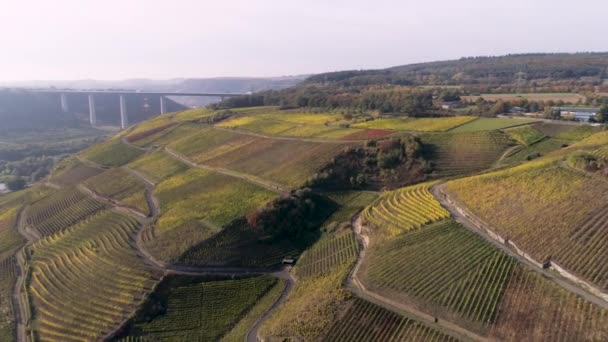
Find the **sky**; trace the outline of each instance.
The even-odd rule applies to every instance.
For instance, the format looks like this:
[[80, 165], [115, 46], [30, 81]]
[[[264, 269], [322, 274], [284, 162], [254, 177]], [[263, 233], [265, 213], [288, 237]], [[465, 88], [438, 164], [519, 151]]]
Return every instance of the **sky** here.
[[0, 81], [97, 79], [112, 80], [135, 78], [165, 79], [182, 77], [275, 76], [308, 74], [339, 70], [381, 68], [412, 63], [459, 58], [463, 56], [500, 55], [511, 53], [548, 52], [608, 51], [606, 17], [608, 0], [437, 0], [427, 1], [347, 0], [164, 0], [3, 0], [0, 20]]

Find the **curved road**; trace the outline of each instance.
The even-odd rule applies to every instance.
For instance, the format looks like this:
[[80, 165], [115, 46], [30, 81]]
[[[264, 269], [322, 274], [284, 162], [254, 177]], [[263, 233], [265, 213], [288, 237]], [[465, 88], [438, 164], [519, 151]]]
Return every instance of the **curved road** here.
[[442, 319], [435, 323], [435, 317], [424, 312], [412, 305], [393, 300], [366, 289], [364, 285], [359, 280], [357, 274], [365, 256], [365, 250], [368, 244], [368, 238], [364, 234], [365, 227], [362, 224], [359, 216], [353, 217], [353, 227], [360, 246], [360, 251], [355, 265], [345, 281], [346, 287], [355, 295], [363, 299], [374, 303], [386, 309], [409, 317], [425, 323], [428, 327], [438, 327], [443, 330], [454, 336], [465, 340], [484, 341], [488, 341], [488, 338], [476, 334], [452, 322]]

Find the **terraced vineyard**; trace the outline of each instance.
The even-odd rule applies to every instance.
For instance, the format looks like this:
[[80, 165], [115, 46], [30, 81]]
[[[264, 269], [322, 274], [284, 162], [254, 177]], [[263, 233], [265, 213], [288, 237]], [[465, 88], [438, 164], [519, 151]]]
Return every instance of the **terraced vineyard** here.
[[433, 134], [429, 134], [421, 136], [422, 141], [426, 144], [427, 153], [433, 163], [436, 176], [445, 177], [467, 174], [482, 171], [491, 167], [499, 160], [508, 147], [512, 146], [513, 142], [508, 139], [503, 132], [493, 131], [491, 132], [451, 133]]
[[353, 232], [349, 230], [339, 233], [333, 234], [329, 237], [324, 238], [318, 242], [304, 253], [299, 260], [297, 264], [297, 275], [300, 277], [313, 277], [332, 272], [334, 268], [340, 265], [354, 263], [358, 254], [358, 243]]
[[102, 173], [85, 181], [84, 185], [91, 190], [99, 195], [113, 199], [146, 215], [148, 215], [150, 212], [145, 194], [146, 189], [145, 184], [136, 177], [125, 170], [118, 168], [113, 168]]
[[16, 258], [14, 256], [8, 257], [0, 261], [0, 337], [0, 341], [10, 341], [16, 339], [15, 330], [15, 319], [14, 315], [16, 310], [13, 305], [13, 300], [12, 296], [17, 276]]
[[547, 280], [538, 274], [521, 266], [516, 266], [510, 280], [504, 292], [502, 302], [497, 310], [501, 313], [497, 318], [489, 333], [489, 337], [500, 340], [519, 341], [605, 341], [608, 337], [608, 310], [595, 305]]
[[174, 142], [181, 139], [193, 134], [197, 133], [199, 130], [204, 129], [201, 125], [190, 123], [183, 123], [181, 124], [172, 126], [147, 137], [140, 139], [133, 143], [138, 146], [143, 147], [163, 146], [171, 142]]
[[132, 335], [143, 337], [147, 340], [178, 341], [218, 341], [245, 317], [250, 321], [252, 320], [246, 315], [255, 309], [255, 303], [275, 287], [281, 287], [276, 278], [267, 275], [239, 280], [211, 281], [177, 287], [170, 290], [167, 300], [165, 313], [155, 317], [147, 322], [137, 322], [132, 330]]
[[412, 186], [389, 192], [382, 195], [362, 212], [361, 217], [365, 225], [370, 225], [378, 230], [384, 231], [394, 235], [423, 226], [425, 224], [443, 219], [449, 217], [449, 214], [435, 199], [429, 191], [429, 188], [433, 183], [426, 183], [418, 185]]
[[189, 169], [187, 165], [171, 157], [162, 151], [157, 151], [147, 154], [131, 163], [128, 166], [133, 169], [139, 171], [147, 177], [151, 181], [155, 183], [182, 171]]
[[457, 339], [431, 327], [422, 324], [417, 321], [390, 311], [370, 302], [359, 299], [355, 299], [351, 306], [341, 319], [336, 322], [329, 332], [326, 338], [327, 341], [458, 341]]
[[603, 261], [608, 257], [608, 251], [604, 247], [608, 242], [606, 219], [606, 202], [608, 194], [608, 184], [577, 172], [553, 166], [545, 167], [528, 166], [525, 164], [520, 167], [485, 175], [472, 177], [449, 182], [448, 189], [474, 213], [491, 224], [492, 229], [502, 236], [507, 237], [539, 261], [544, 261], [550, 257], [553, 261], [604, 290], [608, 290], [608, 271]]
[[96, 200], [79, 190], [73, 189], [67, 189], [55, 193], [35, 203], [28, 208], [27, 224], [36, 229], [41, 236], [49, 236], [67, 228], [105, 208], [104, 204]]
[[409, 298], [431, 312], [448, 310], [452, 315], [478, 324], [470, 324], [471, 328], [482, 331], [494, 322], [498, 314], [498, 308], [505, 288], [516, 264], [515, 260], [496, 249], [482, 238], [449, 219], [401, 235], [379, 245], [374, 245], [364, 263], [365, 272], [362, 279], [369, 289], [382, 293], [391, 293], [398, 298]]
[[159, 279], [136, 253], [132, 245], [133, 237], [139, 225], [134, 219], [108, 211], [103, 211], [77, 225], [40, 240], [29, 248], [30, 264], [28, 291], [33, 311], [33, 330], [37, 339], [48, 341], [65, 341], [98, 340], [119, 326], [134, 310]]

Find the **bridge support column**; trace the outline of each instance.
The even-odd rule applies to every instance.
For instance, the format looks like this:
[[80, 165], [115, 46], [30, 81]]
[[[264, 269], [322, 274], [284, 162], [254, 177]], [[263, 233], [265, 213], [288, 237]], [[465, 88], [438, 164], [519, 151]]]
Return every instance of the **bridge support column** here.
[[165, 114], [167, 111], [166, 106], [166, 102], [164, 96], [161, 95], [160, 98], [160, 106], [161, 114]]
[[90, 119], [90, 123], [92, 126], [96, 126], [96, 119], [95, 102], [93, 94], [89, 94], [88, 96], [89, 108]]
[[60, 95], [61, 105], [62, 112], [67, 113], [69, 112], [69, 108], [66, 94], [65, 93], [61, 93]]
[[128, 120], [126, 103], [126, 99], [125, 95], [121, 95], [119, 96], [120, 104], [120, 109], [121, 125], [122, 130], [128, 126]]

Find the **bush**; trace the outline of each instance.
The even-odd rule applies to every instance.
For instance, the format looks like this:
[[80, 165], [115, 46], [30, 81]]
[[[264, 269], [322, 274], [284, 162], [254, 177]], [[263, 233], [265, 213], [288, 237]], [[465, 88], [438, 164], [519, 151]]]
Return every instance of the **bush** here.
[[19, 177], [13, 179], [8, 181], [6, 184], [8, 188], [12, 191], [17, 191], [25, 188], [26, 184], [26, 182], [23, 178]]
[[320, 232], [319, 228], [322, 222], [336, 209], [337, 205], [328, 199], [312, 192], [310, 189], [305, 188], [296, 190], [271, 202], [266, 206], [251, 212], [246, 216], [247, 222], [255, 229], [259, 229], [276, 239], [286, 238], [299, 245], [308, 245], [318, 238]]
[[595, 156], [587, 152], [580, 151], [572, 154], [568, 157], [567, 162], [569, 166], [583, 170], [591, 172], [595, 172], [605, 167], [606, 167], [606, 161]]

